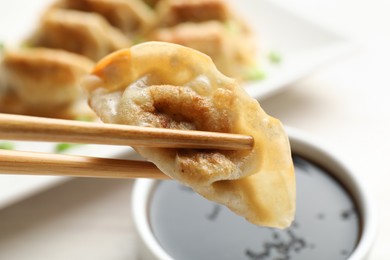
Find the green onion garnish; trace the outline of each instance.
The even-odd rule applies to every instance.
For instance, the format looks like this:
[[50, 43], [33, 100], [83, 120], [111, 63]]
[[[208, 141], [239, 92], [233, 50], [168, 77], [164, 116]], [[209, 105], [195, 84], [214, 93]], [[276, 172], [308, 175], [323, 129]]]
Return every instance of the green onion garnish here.
[[0, 145], [0, 149], [7, 150], [13, 150], [15, 146], [14, 143], [10, 142], [1, 142]]
[[0, 53], [4, 51], [5, 49], [5, 44], [1, 42], [0, 43]]
[[250, 69], [246, 72], [246, 76], [245, 78], [249, 80], [264, 80], [266, 77], [266, 73], [264, 71], [257, 67], [254, 67]]
[[268, 58], [271, 63], [276, 64], [277, 64], [281, 63], [282, 59], [281, 55], [279, 53], [272, 51], [268, 53]]
[[80, 115], [76, 117], [75, 120], [77, 121], [92, 122], [93, 120], [92, 116], [84, 115]]
[[55, 150], [56, 153], [62, 153], [66, 151], [75, 147], [79, 146], [79, 144], [65, 143], [60, 143], [56, 145]]

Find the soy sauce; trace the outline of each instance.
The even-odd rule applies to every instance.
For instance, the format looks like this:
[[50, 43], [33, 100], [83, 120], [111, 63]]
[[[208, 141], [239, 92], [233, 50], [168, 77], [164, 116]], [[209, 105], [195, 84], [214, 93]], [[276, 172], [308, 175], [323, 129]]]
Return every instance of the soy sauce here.
[[297, 211], [294, 223], [287, 229], [281, 230], [256, 226], [247, 222], [244, 218], [237, 216], [224, 207], [208, 201], [191, 190], [174, 181], [162, 181], [156, 187], [150, 202], [150, 222], [154, 235], [166, 252], [174, 259], [205, 259], [282, 260], [328, 260], [347, 259], [358, 243], [360, 231], [360, 217], [354, 201], [345, 188], [322, 168], [298, 156], [294, 156], [295, 171], [297, 182]]

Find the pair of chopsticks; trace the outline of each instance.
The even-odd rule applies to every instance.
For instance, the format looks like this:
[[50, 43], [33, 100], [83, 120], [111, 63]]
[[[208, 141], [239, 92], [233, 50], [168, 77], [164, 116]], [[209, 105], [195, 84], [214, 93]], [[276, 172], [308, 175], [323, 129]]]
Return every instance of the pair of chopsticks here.
[[[5, 114], [0, 114], [0, 140], [14, 140], [95, 144], [121, 145], [139, 147], [184, 148], [233, 150], [249, 149], [254, 145], [252, 136], [202, 131], [178, 130], [123, 125], [86, 122]], [[0, 173], [7, 174], [50, 175], [81, 177], [124, 178], [149, 178], [164, 179], [169, 178], [153, 164], [148, 162], [79, 156], [56, 154], [0, 150]]]

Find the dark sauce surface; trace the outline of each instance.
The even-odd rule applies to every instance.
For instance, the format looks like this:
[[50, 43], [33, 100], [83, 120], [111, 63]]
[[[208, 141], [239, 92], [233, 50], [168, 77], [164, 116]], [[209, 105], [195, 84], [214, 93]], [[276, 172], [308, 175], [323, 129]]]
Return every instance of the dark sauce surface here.
[[360, 219], [354, 203], [349, 194], [334, 178], [329, 176], [323, 169], [300, 157], [295, 156], [294, 160], [297, 183], [297, 211], [295, 221], [288, 229], [282, 230], [260, 227], [251, 224], [241, 217], [237, 216], [224, 207], [208, 201], [175, 181], [163, 181], [158, 184], [150, 202], [150, 221], [152, 229], [158, 241], [172, 258], [180, 260], [200, 259], [269, 260], [330, 260], [347, 259], [358, 242], [360, 230]]

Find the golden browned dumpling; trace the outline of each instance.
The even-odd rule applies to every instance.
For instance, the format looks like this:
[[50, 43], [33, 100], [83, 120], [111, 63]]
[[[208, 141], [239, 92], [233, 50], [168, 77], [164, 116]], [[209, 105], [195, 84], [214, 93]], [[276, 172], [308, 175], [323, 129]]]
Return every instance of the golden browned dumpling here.
[[37, 32], [28, 40], [30, 46], [34, 46], [61, 49], [80, 54], [89, 57], [90, 59], [97, 60], [110, 53], [119, 49], [129, 47], [132, 43], [120, 31], [110, 25], [104, 18], [97, 14], [80, 12], [80, 11], [51, 8], [46, 12], [42, 18], [40, 26]]
[[28, 114], [33, 115], [63, 117], [73, 109], [72, 107], [82, 99], [82, 92], [79, 83], [80, 78], [90, 72], [94, 64], [92, 61], [85, 57], [61, 50], [54, 50], [42, 48], [24, 48], [26, 49], [10, 50], [6, 51], [2, 63], [2, 72], [5, 76], [4, 78], [7, 91], [0, 102], [0, 108], [1, 112]]
[[214, 20], [223, 22], [227, 21], [231, 18], [231, 14], [226, 2], [223, 0], [164, 0], [160, 1], [157, 7], [157, 13], [159, 21], [158, 24], [159, 27], [168, 27], [176, 25], [187, 22], [191, 22], [195, 23], [209, 21]]
[[195, 49], [204, 53], [211, 57], [218, 69], [226, 75], [239, 79], [243, 79], [249, 70], [256, 66], [253, 55], [255, 47], [253, 41], [248, 37], [233, 37], [226, 31], [226, 25], [216, 21], [207, 21], [209, 22], [196, 23], [184, 23], [168, 28], [162, 28], [154, 31], [149, 37], [154, 40], [174, 43], [186, 46]]
[[83, 86], [90, 92], [90, 104], [93, 109], [104, 122], [165, 128], [200, 130], [250, 135], [254, 137], [254, 146], [251, 150], [239, 151], [225, 151], [134, 147], [140, 154], [157, 165], [159, 169], [171, 177], [180, 181], [208, 199], [225, 205], [254, 224], [282, 228], [287, 227], [294, 218], [295, 206], [295, 180], [288, 139], [279, 121], [269, 116], [262, 110], [257, 101], [253, 99], [232, 79], [225, 76], [218, 71], [209, 57], [192, 49], [170, 43], [153, 42], [142, 44], [116, 52], [100, 61], [91, 74], [83, 82]]
[[74, 9], [87, 12], [93, 12], [99, 14], [105, 18], [110, 24], [119, 29], [128, 36], [132, 38], [142, 37], [140, 35], [149, 29], [154, 23], [155, 17], [153, 11], [145, 4], [139, 0], [63, 0], [58, 3], [59, 7]]
[[157, 28], [148, 35], [148, 39], [154, 41], [162, 41], [174, 43], [196, 49], [210, 56], [215, 63], [218, 69], [226, 75], [241, 80], [245, 80], [256, 65], [256, 48], [252, 33], [248, 26], [232, 12], [225, 1], [221, 0], [165, 0], [158, 3], [156, 10], [158, 19]]

